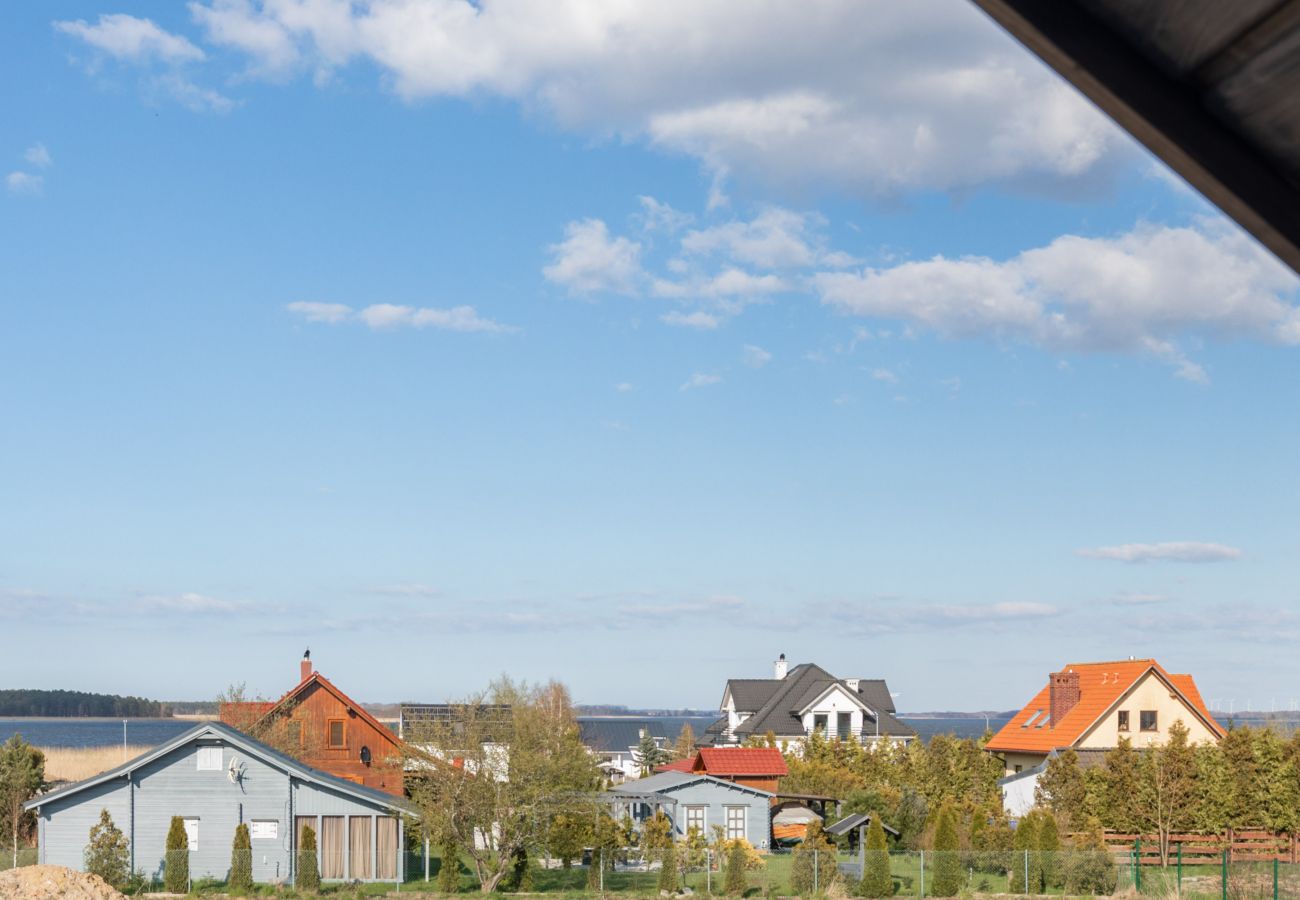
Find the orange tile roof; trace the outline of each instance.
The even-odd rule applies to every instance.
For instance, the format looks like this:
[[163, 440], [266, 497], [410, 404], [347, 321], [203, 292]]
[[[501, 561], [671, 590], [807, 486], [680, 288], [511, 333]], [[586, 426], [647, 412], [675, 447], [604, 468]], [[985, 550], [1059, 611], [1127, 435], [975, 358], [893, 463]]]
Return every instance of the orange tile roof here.
[[699, 750], [693, 770], [715, 776], [783, 776], [788, 774], [788, 767], [779, 749], [769, 748], [724, 747], [720, 748], [703, 748]]
[[1143, 675], [1152, 670], [1181, 694], [1212, 730], [1221, 736], [1224, 732], [1208, 711], [1190, 675], [1168, 673], [1153, 659], [1073, 664], [1065, 666], [1062, 671], [1074, 671], [1080, 675], [1080, 700], [1057, 722], [1046, 722], [1050, 712], [1050, 685], [1046, 686], [991, 739], [985, 749], [996, 752], [1049, 753], [1055, 749], [1074, 745]]
[[686, 772], [692, 772], [695, 761], [695, 757], [688, 757], [686, 758], [677, 760], [655, 767], [654, 772], [658, 773], [671, 771]]

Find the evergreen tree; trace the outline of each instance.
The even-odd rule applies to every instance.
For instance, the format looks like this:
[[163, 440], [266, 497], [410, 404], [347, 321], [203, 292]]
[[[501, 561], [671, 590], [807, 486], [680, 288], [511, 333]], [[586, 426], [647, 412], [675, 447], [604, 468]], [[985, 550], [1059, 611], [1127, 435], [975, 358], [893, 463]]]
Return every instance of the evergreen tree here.
[[460, 886], [460, 851], [454, 840], [444, 838], [440, 848], [440, 862], [436, 882], [439, 891], [443, 893], [458, 893]]
[[532, 868], [529, 855], [526, 847], [520, 845], [512, 853], [507, 873], [500, 883], [502, 890], [514, 892], [531, 892], [533, 888]]
[[681, 728], [674, 747], [673, 757], [678, 760], [693, 757], [696, 751], [694, 731], [689, 723], [685, 723]]
[[36, 819], [33, 812], [24, 809], [24, 804], [38, 793], [44, 786], [44, 754], [24, 741], [20, 735], [15, 734], [0, 747], [0, 804], [3, 808], [3, 817], [0, 821], [0, 839], [6, 847], [12, 849], [13, 861], [16, 867], [19, 842], [34, 832]]
[[655, 768], [670, 761], [668, 752], [661, 748], [649, 728], [643, 728], [641, 732], [637, 750], [633, 752], [633, 758], [640, 768], [642, 777], [652, 774]]
[[1059, 831], [1056, 819], [1050, 810], [1042, 810], [1038, 819], [1037, 849], [1039, 861], [1040, 884], [1036, 886], [1039, 892], [1050, 892], [1050, 888], [1060, 884], [1060, 871], [1059, 862], [1061, 846]]
[[1073, 850], [1067, 855], [1063, 873], [1064, 889], [1068, 895], [1111, 896], [1117, 887], [1117, 874], [1114, 860], [1104, 842], [1102, 829], [1099, 819], [1093, 818], [1088, 821], [1087, 830], [1077, 841]]
[[317, 857], [317, 841], [315, 829], [309, 825], [303, 825], [301, 832], [300, 841], [298, 849], [295, 885], [298, 889], [309, 892], [316, 892], [320, 886], [320, 874]]
[[745, 872], [747, 857], [743, 843], [737, 840], [732, 842], [727, 856], [724, 883], [724, 893], [730, 896], [743, 896], [747, 888], [747, 880]]
[[1073, 748], [1067, 748], [1049, 758], [1035, 788], [1035, 798], [1037, 805], [1047, 808], [1066, 823], [1085, 821], [1086, 787], [1084, 776], [1079, 764], [1078, 755]]
[[945, 803], [939, 810], [934, 839], [934, 872], [929, 889], [930, 894], [939, 897], [954, 897], [962, 887], [962, 871], [956, 815], [951, 803]]
[[675, 842], [671, 841], [659, 853], [661, 865], [657, 888], [662, 892], [677, 893], [680, 888], [680, 876], [678, 864], [678, 859]]
[[121, 830], [117, 828], [107, 809], [102, 809], [99, 821], [89, 832], [89, 842], [84, 852], [84, 867], [86, 872], [98, 875], [113, 887], [122, 887], [129, 878], [129, 842]]
[[165, 843], [166, 855], [164, 870], [164, 887], [167, 892], [184, 894], [189, 892], [189, 866], [188, 839], [183, 820], [180, 816], [172, 816]]
[[1104, 826], [1118, 831], [1131, 832], [1141, 829], [1138, 802], [1141, 781], [1137, 756], [1128, 737], [1120, 737], [1116, 748], [1107, 752], [1104, 759], [1103, 798], [1101, 805], [1102, 821]]
[[1234, 803], [1233, 780], [1221, 747], [1216, 742], [1197, 745], [1194, 751], [1196, 774], [1196, 798], [1192, 813], [1193, 830], [1217, 834], [1225, 831], [1232, 817]]
[[890, 868], [890, 860], [885, 832], [879, 814], [872, 812], [866, 836], [863, 873], [858, 892], [859, 896], [870, 898], [883, 898], [892, 897], [894, 889]]
[[1035, 813], [1031, 812], [1019, 820], [1015, 829], [1012, 846], [1013, 851], [1009, 860], [1009, 888], [1012, 893], [1028, 894], [1033, 892], [1034, 876], [1036, 869], [1032, 856], [1038, 842]]
[[241, 822], [235, 830], [232, 847], [232, 855], [228, 887], [231, 894], [237, 896], [246, 896], [253, 888], [252, 874], [252, 856], [251, 843], [248, 826]]
[[834, 881], [838, 872], [835, 849], [826, 836], [820, 819], [814, 819], [808, 823], [804, 837], [793, 853], [791, 868], [791, 884], [796, 893], [806, 896], [826, 892]]
[[1197, 791], [1195, 754], [1188, 742], [1188, 730], [1181, 721], [1175, 721], [1170, 727], [1166, 744], [1147, 750], [1138, 763], [1139, 789], [1136, 798], [1136, 820], [1141, 831], [1156, 833], [1161, 863], [1167, 866], [1170, 856], [1172, 834], [1185, 829], [1194, 821], [1194, 808]]

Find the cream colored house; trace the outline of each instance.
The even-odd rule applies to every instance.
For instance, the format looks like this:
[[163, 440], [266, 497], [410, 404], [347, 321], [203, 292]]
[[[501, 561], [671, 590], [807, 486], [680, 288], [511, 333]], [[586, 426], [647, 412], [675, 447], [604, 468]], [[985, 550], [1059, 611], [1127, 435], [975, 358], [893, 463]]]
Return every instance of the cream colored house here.
[[1049, 676], [1049, 682], [984, 748], [1002, 760], [1008, 778], [1041, 765], [1052, 751], [1069, 747], [1077, 749], [1109, 749], [1117, 746], [1121, 738], [1127, 738], [1138, 749], [1164, 744], [1174, 723], [1179, 721], [1189, 730], [1189, 742], [1196, 744], [1219, 740], [1225, 733], [1208, 711], [1191, 675], [1167, 673], [1154, 659], [1072, 664]]

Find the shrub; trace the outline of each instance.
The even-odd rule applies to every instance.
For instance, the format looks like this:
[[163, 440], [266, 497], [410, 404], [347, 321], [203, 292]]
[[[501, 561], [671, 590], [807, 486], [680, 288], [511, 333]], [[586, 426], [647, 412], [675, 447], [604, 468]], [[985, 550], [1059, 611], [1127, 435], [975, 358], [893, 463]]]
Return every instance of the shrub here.
[[743, 843], [739, 841], [734, 841], [728, 853], [724, 884], [724, 892], [730, 896], [743, 896], [747, 888], [747, 881], [745, 872], [747, 857]]
[[246, 896], [253, 888], [251, 841], [247, 824], [239, 823], [234, 834], [230, 872], [228, 883], [229, 893], [238, 896]]
[[960, 890], [963, 880], [955, 811], [950, 804], [945, 803], [939, 810], [934, 840], [934, 873], [929, 892], [934, 896], [943, 897], [955, 896]]
[[658, 882], [658, 890], [676, 894], [680, 886], [678, 866], [678, 860], [675, 843], [671, 842], [659, 853], [661, 860], [661, 867]]
[[834, 847], [826, 837], [820, 820], [814, 820], [808, 823], [804, 838], [794, 852], [791, 865], [791, 884], [796, 893], [803, 895], [827, 892], [836, 879], [838, 868]]
[[886, 836], [878, 813], [872, 813], [866, 836], [863, 873], [858, 889], [858, 895], [869, 898], [884, 898], [893, 896], [894, 889]]
[[183, 820], [180, 816], [172, 816], [165, 843], [166, 855], [164, 870], [164, 887], [167, 892], [184, 894], [189, 892], [189, 872], [188, 839]]
[[1077, 841], [1073, 850], [1067, 856], [1062, 875], [1066, 893], [1076, 895], [1107, 896], [1113, 894], [1117, 886], [1117, 873], [1115, 863], [1105, 844], [1100, 823], [1094, 818], [1089, 821], [1088, 831]]
[[129, 842], [121, 830], [117, 828], [107, 809], [102, 809], [99, 822], [90, 829], [89, 842], [84, 852], [84, 867], [87, 872], [98, 875], [115, 888], [120, 888], [126, 884], [130, 876], [129, 867]]
[[320, 875], [317, 857], [317, 842], [315, 829], [308, 825], [303, 825], [298, 852], [298, 864], [296, 876], [296, 887], [305, 891], [314, 892], [320, 888]]
[[1013, 893], [1027, 894], [1035, 892], [1038, 870], [1036, 858], [1038, 840], [1036, 815], [1031, 812], [1019, 820], [1015, 829], [1009, 863], [1009, 890]]
[[1051, 811], [1045, 809], [1040, 812], [1038, 823], [1037, 847], [1039, 863], [1038, 868], [1040, 883], [1036, 887], [1037, 892], [1047, 892], [1053, 887], [1059, 886], [1061, 882], [1059, 859], [1061, 846], [1056, 818]]
[[460, 848], [454, 841], [448, 840], [443, 843], [440, 852], [440, 862], [436, 882], [439, 891], [445, 893], [455, 893], [459, 891], [460, 883]]

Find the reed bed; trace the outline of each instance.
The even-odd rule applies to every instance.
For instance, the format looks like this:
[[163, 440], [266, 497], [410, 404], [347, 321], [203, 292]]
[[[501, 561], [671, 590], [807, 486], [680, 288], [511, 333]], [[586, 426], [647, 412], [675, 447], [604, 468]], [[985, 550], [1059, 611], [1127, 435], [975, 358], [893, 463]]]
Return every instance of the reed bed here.
[[116, 746], [77, 748], [58, 747], [40, 748], [45, 757], [45, 776], [47, 781], [79, 781], [113, 768], [151, 749], [149, 745]]

